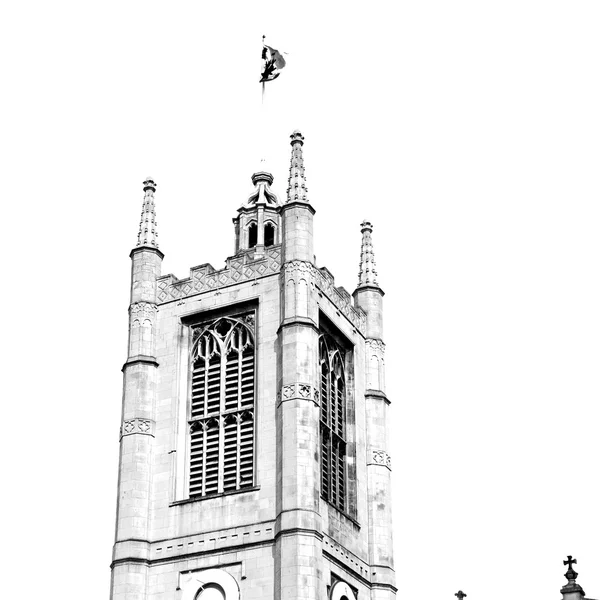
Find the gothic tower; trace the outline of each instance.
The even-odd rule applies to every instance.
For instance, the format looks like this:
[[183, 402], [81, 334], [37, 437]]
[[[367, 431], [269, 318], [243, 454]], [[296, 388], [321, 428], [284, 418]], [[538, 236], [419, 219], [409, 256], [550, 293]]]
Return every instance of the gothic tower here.
[[383, 293], [376, 280], [371, 223], [363, 222], [358, 286], [353, 295], [336, 286], [329, 270], [315, 266], [313, 247], [313, 219], [315, 211], [308, 198], [303, 161], [303, 136], [297, 131], [291, 135], [292, 150], [287, 201], [281, 202], [271, 189], [273, 175], [262, 171], [251, 176], [255, 190], [235, 217], [235, 253], [220, 271], [207, 264], [192, 268], [187, 279], [161, 274], [162, 253], [158, 248], [154, 198], [156, 184], [150, 179], [144, 182], [145, 196], [137, 245], [131, 252], [132, 268], [128, 358], [125, 363], [116, 531], [112, 565], [111, 600], [229, 600], [272, 599], [391, 600], [395, 595], [391, 532], [390, 459], [387, 450], [388, 401], [384, 384]]

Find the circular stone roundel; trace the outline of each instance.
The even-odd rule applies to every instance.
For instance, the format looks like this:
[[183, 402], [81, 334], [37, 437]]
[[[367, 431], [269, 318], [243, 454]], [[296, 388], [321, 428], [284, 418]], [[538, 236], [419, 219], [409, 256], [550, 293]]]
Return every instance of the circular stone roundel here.
[[333, 587], [330, 594], [330, 600], [355, 600], [355, 596], [351, 588], [347, 583], [342, 581], [338, 581]]
[[226, 600], [240, 600], [240, 593], [238, 584], [235, 578], [225, 571], [218, 569], [207, 569], [209, 570], [186, 574], [181, 586], [182, 590], [182, 595], [181, 600], [202, 600], [206, 596], [202, 592], [205, 591], [207, 600], [219, 598], [220, 595]]

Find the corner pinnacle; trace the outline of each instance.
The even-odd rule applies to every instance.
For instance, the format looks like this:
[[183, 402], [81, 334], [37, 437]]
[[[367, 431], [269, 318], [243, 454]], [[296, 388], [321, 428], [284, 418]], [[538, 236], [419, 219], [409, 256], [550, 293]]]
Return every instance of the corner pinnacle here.
[[287, 202], [292, 202], [296, 201], [308, 203], [307, 189], [303, 163], [302, 147], [304, 142], [304, 137], [300, 131], [296, 130], [290, 135], [292, 150], [290, 168], [289, 183], [287, 191]]
[[154, 198], [154, 194], [156, 190], [156, 184], [149, 176], [143, 183], [143, 189], [145, 193], [142, 210], [138, 237], [137, 246], [148, 246], [158, 248], [158, 236]]
[[361, 224], [361, 229], [362, 237], [358, 287], [365, 286], [378, 286], [377, 279], [377, 274], [373, 247], [371, 235], [373, 228], [372, 224], [368, 221], [364, 220]]

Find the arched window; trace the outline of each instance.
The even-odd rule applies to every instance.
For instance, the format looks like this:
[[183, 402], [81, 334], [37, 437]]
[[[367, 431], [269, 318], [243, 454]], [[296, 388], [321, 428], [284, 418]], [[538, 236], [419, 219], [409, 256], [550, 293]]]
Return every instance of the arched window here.
[[254, 328], [254, 313], [231, 318], [221, 318], [193, 330], [190, 432], [190, 458], [189, 497], [204, 496], [251, 487], [253, 483], [253, 475], [255, 348], [253, 332]]
[[275, 242], [275, 226], [271, 223], [267, 223], [264, 228], [264, 243], [265, 247], [273, 246]]
[[240, 600], [240, 593], [239, 586], [235, 577], [223, 569], [213, 568], [205, 570], [185, 573], [181, 575], [181, 600]]
[[248, 247], [251, 248], [255, 247], [257, 245], [258, 235], [258, 228], [256, 223], [253, 223], [249, 226], [248, 231]]
[[345, 424], [346, 416], [344, 361], [344, 353], [331, 337], [322, 334], [319, 341], [321, 390], [320, 388], [321, 404], [320, 435], [321, 439], [321, 489], [323, 497], [329, 502], [341, 510], [345, 510], [346, 490], [345, 468], [346, 458]]

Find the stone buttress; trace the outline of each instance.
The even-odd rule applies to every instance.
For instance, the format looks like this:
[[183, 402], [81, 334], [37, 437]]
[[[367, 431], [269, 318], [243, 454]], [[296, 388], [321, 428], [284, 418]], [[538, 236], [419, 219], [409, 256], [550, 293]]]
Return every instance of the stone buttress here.
[[158, 365], [155, 354], [155, 333], [157, 313], [157, 279], [160, 275], [163, 255], [158, 248], [154, 202], [155, 182], [148, 178], [144, 183], [145, 194], [137, 245], [131, 252], [132, 267], [129, 315], [129, 332], [128, 357], [123, 367], [123, 387], [122, 420], [120, 434], [120, 456], [115, 543], [113, 554], [113, 571], [112, 598], [142, 599], [146, 598], [147, 561], [149, 557], [149, 510], [151, 495], [153, 445], [156, 425], [155, 410], [155, 399]]
[[368, 498], [369, 540], [369, 560], [373, 576], [372, 589], [372, 599], [382, 600], [394, 598], [393, 544], [392, 529], [391, 478], [391, 460], [388, 452], [389, 434], [388, 430], [389, 416], [389, 401], [385, 393], [385, 345], [383, 341], [383, 291], [378, 284], [372, 240], [372, 224], [364, 220], [361, 226], [362, 240], [358, 287], [353, 294], [355, 305], [366, 313], [365, 365], [366, 373], [365, 410], [367, 417], [367, 476]]
[[304, 598], [311, 599], [320, 598], [323, 586], [320, 560], [322, 553], [321, 518], [319, 512], [319, 491], [320, 487], [318, 454], [315, 450], [319, 445], [319, 410], [317, 400], [318, 328], [318, 311], [315, 292], [313, 238], [313, 216], [315, 212], [308, 201], [302, 154], [303, 137], [297, 130], [291, 137], [292, 152], [287, 202], [282, 206], [282, 266], [280, 278], [281, 294], [281, 319], [278, 342], [279, 359], [277, 411], [277, 448], [276, 549], [275, 598], [288, 600]]

